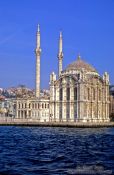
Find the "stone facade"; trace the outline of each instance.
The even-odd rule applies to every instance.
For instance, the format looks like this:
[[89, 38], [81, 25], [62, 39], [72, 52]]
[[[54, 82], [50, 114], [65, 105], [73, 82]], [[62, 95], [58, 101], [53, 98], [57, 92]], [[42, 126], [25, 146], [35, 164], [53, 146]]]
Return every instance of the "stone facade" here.
[[109, 107], [110, 115], [111, 119], [114, 120], [114, 85], [110, 86], [110, 109]]
[[17, 109], [16, 118], [25, 119], [32, 119], [34, 122], [34, 120], [38, 120], [40, 122], [44, 122], [49, 121], [49, 99], [39, 98], [41, 99], [34, 98], [30, 98], [32, 99], [17, 99], [16, 101], [16, 105]]
[[53, 122], [54, 121], [63, 121], [61, 122], [68, 121], [73, 122], [77, 121], [86, 122], [98, 122], [109, 121], [109, 77], [107, 73], [105, 73], [102, 78], [96, 71], [94, 71], [96, 70], [83, 61], [79, 57], [73, 64], [68, 66], [68, 68], [62, 72], [58, 80], [55, 80], [55, 75], [53, 72], [50, 79], [50, 110]]
[[110, 113], [110, 116], [113, 116], [114, 119], [114, 96], [110, 95], [110, 109], [109, 107], [110, 111], [109, 109]]

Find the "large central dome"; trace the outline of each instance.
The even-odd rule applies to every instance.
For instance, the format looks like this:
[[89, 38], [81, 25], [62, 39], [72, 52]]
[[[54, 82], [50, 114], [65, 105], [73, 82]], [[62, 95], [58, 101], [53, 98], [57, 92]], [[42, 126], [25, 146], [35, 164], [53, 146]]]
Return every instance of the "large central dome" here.
[[84, 70], [88, 72], [97, 72], [96, 69], [89, 64], [84, 61], [79, 57], [81, 56], [78, 56], [77, 60], [70, 64], [68, 66], [66, 69], [66, 71], [74, 70], [78, 70], [79, 71]]

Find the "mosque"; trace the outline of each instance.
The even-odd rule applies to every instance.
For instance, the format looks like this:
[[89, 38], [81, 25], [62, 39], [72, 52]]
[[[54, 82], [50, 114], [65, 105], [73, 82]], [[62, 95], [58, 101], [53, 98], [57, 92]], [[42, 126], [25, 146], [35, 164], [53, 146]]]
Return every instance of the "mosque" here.
[[49, 95], [44, 94], [43, 97], [40, 92], [40, 58], [41, 54], [40, 39], [40, 29], [38, 25], [36, 48], [35, 52], [36, 56], [36, 80], [35, 97], [29, 98], [20, 98], [16, 99], [16, 118], [21, 119], [29, 119], [33, 121], [44, 122], [109, 122], [109, 76], [107, 72], [101, 77], [94, 67], [87, 63], [78, 55], [77, 59], [73, 63], [69, 64], [64, 71], [62, 67], [63, 60], [62, 37], [62, 33], [60, 33], [59, 42], [58, 65], [58, 80], [54, 71], [50, 76], [50, 81], [49, 83], [50, 87], [50, 91]]

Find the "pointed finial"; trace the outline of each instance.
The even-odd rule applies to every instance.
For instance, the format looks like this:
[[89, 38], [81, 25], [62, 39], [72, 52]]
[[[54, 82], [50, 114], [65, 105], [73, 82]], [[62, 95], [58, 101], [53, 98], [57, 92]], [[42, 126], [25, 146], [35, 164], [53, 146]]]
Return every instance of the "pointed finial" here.
[[81, 57], [79, 52], [77, 59], [80, 60], [81, 60]]
[[40, 32], [40, 25], [38, 23], [38, 32]]
[[60, 38], [62, 38], [62, 31], [60, 31]]

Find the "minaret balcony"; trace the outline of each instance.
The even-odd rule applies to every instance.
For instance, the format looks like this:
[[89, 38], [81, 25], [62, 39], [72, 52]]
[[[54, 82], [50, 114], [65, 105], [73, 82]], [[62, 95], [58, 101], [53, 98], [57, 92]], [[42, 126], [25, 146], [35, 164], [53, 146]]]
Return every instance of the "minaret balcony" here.
[[62, 59], [63, 57], [63, 53], [61, 51], [58, 55], [58, 59]]
[[41, 48], [36, 48], [35, 51], [36, 55], [40, 55], [41, 53]]

